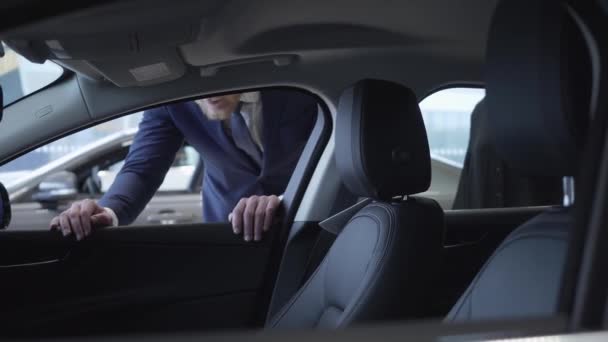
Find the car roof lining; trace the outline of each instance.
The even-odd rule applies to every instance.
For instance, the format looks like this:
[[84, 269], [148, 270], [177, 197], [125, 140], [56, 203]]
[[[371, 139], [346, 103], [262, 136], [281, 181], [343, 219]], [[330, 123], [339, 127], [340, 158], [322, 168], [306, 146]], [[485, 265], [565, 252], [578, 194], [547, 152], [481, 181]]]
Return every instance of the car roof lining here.
[[[350, 56], [376, 50], [383, 51], [387, 56], [393, 49], [405, 49], [431, 58], [444, 57], [477, 63], [483, 62], [486, 34], [495, 1], [465, 0], [457, 2], [441, 0], [419, 0], [380, 4], [362, 0], [337, 0], [330, 3], [314, 4], [304, 0], [285, 1], [271, 0], [253, 2], [244, 0], [222, 1], [206, 1], [184, 0], [171, 2], [132, 0], [107, 5], [47, 21], [0, 35], [9, 45], [33, 60], [55, 59], [66, 67], [94, 79], [107, 80], [119, 87], [143, 86], [172, 81], [183, 76], [190, 67], [203, 67], [224, 62], [237, 61], [276, 54], [291, 54], [298, 57], [299, 64], [307, 65], [319, 58], [341, 56], [345, 57], [338, 63], [349, 64]], [[161, 70], [137, 76], [136, 68], [162, 64]]]

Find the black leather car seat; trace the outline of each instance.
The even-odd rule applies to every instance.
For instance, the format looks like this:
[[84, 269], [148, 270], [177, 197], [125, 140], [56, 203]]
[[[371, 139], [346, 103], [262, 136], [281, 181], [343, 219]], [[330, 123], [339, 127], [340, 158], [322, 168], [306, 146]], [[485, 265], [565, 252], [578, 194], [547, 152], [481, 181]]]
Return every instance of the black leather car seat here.
[[527, 0], [507, 0], [500, 3], [495, 12], [488, 39], [486, 68], [487, 93], [486, 100], [489, 128], [499, 155], [509, 166], [527, 175], [554, 177], [564, 177], [564, 205], [552, 208], [522, 225], [506, 238], [490, 258], [448, 315], [446, 321], [457, 321], [520, 318], [551, 315], [557, 312], [567, 251], [574, 220], [572, 213], [573, 186], [580, 163], [580, 155], [585, 139], [585, 132], [589, 123], [590, 82], [580, 82], [587, 78], [582, 74], [590, 72], [587, 48], [575, 25], [559, 1]]
[[481, 100], [476, 106], [471, 114], [469, 143], [454, 202], [453, 209], [469, 209], [498, 208], [553, 205], [561, 203], [562, 189], [562, 180], [560, 176], [535, 175], [526, 175], [508, 166], [506, 162], [499, 157], [493, 142], [493, 137], [489, 125], [485, 100]]
[[428, 141], [417, 99], [411, 90], [398, 84], [376, 80], [362, 80], [346, 90], [340, 98], [337, 115], [335, 148], [337, 166], [346, 186], [356, 195], [374, 199], [355, 214], [342, 229], [320, 264], [304, 285], [266, 325], [271, 328], [336, 328], [363, 321], [418, 317], [423, 315], [429, 299], [426, 295], [438, 269], [442, 243], [443, 213], [436, 201], [409, 196], [424, 191], [429, 187], [431, 175]]

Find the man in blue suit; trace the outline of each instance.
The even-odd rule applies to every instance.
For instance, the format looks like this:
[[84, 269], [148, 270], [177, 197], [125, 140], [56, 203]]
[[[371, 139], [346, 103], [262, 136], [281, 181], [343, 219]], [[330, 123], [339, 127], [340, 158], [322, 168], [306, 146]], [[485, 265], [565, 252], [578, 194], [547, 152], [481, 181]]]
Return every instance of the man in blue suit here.
[[109, 190], [99, 201], [87, 200], [79, 201], [51, 221], [51, 229], [60, 229], [65, 237], [73, 233], [79, 240], [91, 234], [93, 227], [128, 225], [136, 219], [161, 184], [179, 149], [186, 139], [200, 154], [204, 162], [203, 189], [202, 194], [204, 222], [213, 222], [231, 220], [235, 234], [243, 233], [245, 241], [260, 240], [263, 232], [268, 230], [274, 219], [280, 202], [280, 198], [294, 169], [315, 122], [318, 110], [315, 98], [301, 92], [285, 90], [264, 90], [266, 91], [226, 95], [162, 106], [145, 112], [138, 131], [123, 166]]

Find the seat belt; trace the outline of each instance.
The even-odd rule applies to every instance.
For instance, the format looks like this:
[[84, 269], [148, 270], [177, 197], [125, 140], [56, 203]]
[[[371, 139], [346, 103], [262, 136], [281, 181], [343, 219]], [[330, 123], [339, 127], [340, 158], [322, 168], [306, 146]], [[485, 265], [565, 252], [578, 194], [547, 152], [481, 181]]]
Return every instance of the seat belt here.
[[334, 215], [319, 223], [320, 228], [321, 228], [316, 241], [311, 251], [311, 253], [305, 269], [304, 276], [301, 283], [305, 283], [321, 263], [337, 237], [353, 216], [374, 200], [366, 198], [352, 206]]

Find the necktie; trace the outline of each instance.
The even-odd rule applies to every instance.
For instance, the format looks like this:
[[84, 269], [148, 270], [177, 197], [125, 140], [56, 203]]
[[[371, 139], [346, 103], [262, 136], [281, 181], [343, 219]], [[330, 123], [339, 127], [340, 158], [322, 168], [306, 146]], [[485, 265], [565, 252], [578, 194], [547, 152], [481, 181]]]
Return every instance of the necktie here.
[[258, 166], [261, 166], [262, 160], [262, 155], [260, 150], [257, 145], [254, 141], [251, 135], [250, 131], [240, 110], [237, 110], [232, 114], [231, 119], [231, 127], [232, 137], [234, 141], [236, 146], [243, 151], [256, 162]]

